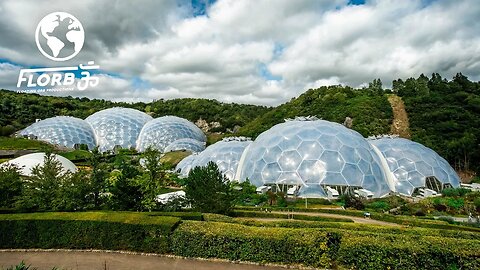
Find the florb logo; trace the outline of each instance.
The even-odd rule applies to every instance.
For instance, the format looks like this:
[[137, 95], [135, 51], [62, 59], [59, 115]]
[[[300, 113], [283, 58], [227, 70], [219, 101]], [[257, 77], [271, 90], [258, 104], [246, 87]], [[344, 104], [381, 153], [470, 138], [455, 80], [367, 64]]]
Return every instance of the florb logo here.
[[55, 61], [65, 61], [74, 57], [79, 53], [83, 46], [85, 37], [84, 29], [80, 21], [71, 14], [64, 12], [55, 12], [47, 15], [40, 21], [36, 29], [35, 35], [35, 39], [37, 47], [44, 56]]
[[[77, 18], [70, 14], [65, 12], [54, 12], [47, 15], [39, 22], [35, 32], [35, 42], [40, 52], [49, 59], [55, 61], [64, 61], [69, 60], [76, 56], [81, 50], [84, 44], [85, 38], [85, 32], [81, 23]], [[17, 83], [18, 88], [22, 87], [25, 82], [27, 89], [18, 91], [25, 92], [64, 91], [68, 91], [76, 89], [81, 91], [91, 87], [97, 86], [99, 82], [99, 78], [90, 72], [100, 69], [99, 65], [94, 65], [94, 61], [88, 61], [87, 65], [80, 64], [76, 66], [43, 68], [21, 69], [19, 75]]]

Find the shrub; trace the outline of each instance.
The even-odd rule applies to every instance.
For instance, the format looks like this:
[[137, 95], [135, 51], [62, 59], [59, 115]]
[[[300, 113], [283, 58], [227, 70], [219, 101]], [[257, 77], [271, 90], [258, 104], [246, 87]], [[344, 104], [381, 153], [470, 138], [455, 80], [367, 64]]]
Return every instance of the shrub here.
[[209, 258], [214, 257], [236, 261], [237, 260], [257, 262], [271, 262], [293, 264], [302, 264], [317, 267], [331, 267], [340, 243], [340, 235], [336, 233], [321, 232], [314, 229], [295, 229], [250, 227], [237, 224], [210, 222], [205, 223], [190, 221], [181, 224], [172, 235], [172, 249], [174, 254], [180, 256]]
[[194, 220], [201, 221], [203, 220], [203, 216], [202, 213], [198, 212], [151, 212], [146, 214], [149, 216], [167, 216], [178, 217], [182, 219], [183, 220]]
[[318, 216], [304, 215], [299, 214], [279, 213], [263, 212], [249, 211], [245, 211], [237, 210], [232, 214], [237, 217], [243, 217], [266, 218], [292, 219], [301, 220], [319, 221], [342, 222], [354, 222], [350, 219], [346, 218], [334, 218]]
[[339, 263], [345, 266], [357, 269], [468, 269], [480, 269], [480, 242], [471, 240], [453, 239], [434, 237], [430, 236], [420, 237], [416, 237], [400, 235], [383, 235], [375, 234], [359, 236], [346, 233], [342, 237], [342, 242], [338, 254]]
[[145, 252], [165, 253], [169, 251], [168, 236], [181, 219], [174, 217], [149, 217], [141, 213], [94, 213], [49, 213], [27, 214], [10, 214], [0, 216], [0, 248], [42, 248], [46, 249], [53, 248], [92, 249], [117, 250], [127, 250]]

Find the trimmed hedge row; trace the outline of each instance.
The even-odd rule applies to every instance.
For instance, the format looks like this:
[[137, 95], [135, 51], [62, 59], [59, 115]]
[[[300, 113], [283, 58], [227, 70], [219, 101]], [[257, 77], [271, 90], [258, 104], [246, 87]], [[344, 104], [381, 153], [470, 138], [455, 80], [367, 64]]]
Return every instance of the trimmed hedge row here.
[[287, 213], [283, 214], [284, 213], [277, 213], [254, 211], [250, 211], [236, 210], [232, 213], [236, 217], [244, 217], [267, 218], [272, 218], [287, 219], [292, 218], [296, 220], [322, 221], [329, 222], [353, 222], [353, 220], [346, 218], [333, 218], [327, 217], [315, 216], [296, 214], [292, 215]]
[[414, 237], [402, 235], [386, 235], [374, 234], [361, 236], [350, 233], [344, 233], [338, 254], [338, 263], [349, 268], [360, 269], [473, 269], [480, 269], [480, 241], [434, 237], [430, 236], [420, 237]]
[[45, 249], [56, 248], [87, 249], [126, 250], [144, 252], [165, 253], [169, 252], [169, 236], [176, 226], [180, 223], [180, 219], [175, 217], [149, 217], [141, 213], [117, 213], [87, 212], [85, 213], [63, 213], [63, 219], [60, 219], [62, 213], [11, 214], [13, 215], [0, 215], [0, 248], [41, 248]]
[[182, 219], [183, 220], [193, 220], [202, 221], [203, 219], [203, 214], [199, 212], [151, 212], [146, 215], [151, 216], [169, 216], [178, 217]]
[[[424, 218], [415, 217], [397, 216], [389, 214], [371, 213], [370, 218], [377, 220], [394, 223], [407, 226], [415, 226], [419, 227], [428, 228], [450, 230], [458, 230], [474, 232], [480, 232], [480, 228], [459, 225], [449, 224], [445, 221], [428, 219]], [[283, 211], [287, 212], [289, 211], [317, 213], [324, 213], [335, 214], [358, 217], [363, 217], [364, 211], [352, 210], [331, 209], [315, 208], [305, 208], [291, 207], [285, 208], [273, 207], [268, 208], [263, 208], [278, 211]], [[238, 211], [246, 211], [255, 212], [259, 210], [257, 207], [250, 207], [243, 206], [234, 208]]]
[[354, 223], [324, 222], [318, 221], [287, 220], [283, 221], [282, 220], [276, 221], [264, 221], [242, 218], [232, 218], [228, 219], [221, 217], [218, 218], [214, 217], [209, 217], [208, 221], [213, 221], [229, 223], [235, 223], [248, 226], [263, 227], [303, 228], [315, 228], [328, 231], [335, 228], [338, 231], [351, 231], [373, 233], [408, 235], [413, 237], [420, 236], [432, 236], [453, 238], [478, 240], [480, 237], [478, 233], [465, 231], [446, 230], [415, 227], [408, 228], [398, 227], [386, 227], [378, 225], [374, 225]]
[[188, 257], [221, 258], [235, 261], [239, 260], [265, 263], [270, 262], [292, 264], [300, 264], [317, 267], [331, 267], [339, 247], [340, 235], [336, 233], [321, 232], [313, 229], [295, 229], [250, 227], [237, 224], [227, 223], [205, 222], [185, 221], [174, 232], [171, 239], [173, 254]]

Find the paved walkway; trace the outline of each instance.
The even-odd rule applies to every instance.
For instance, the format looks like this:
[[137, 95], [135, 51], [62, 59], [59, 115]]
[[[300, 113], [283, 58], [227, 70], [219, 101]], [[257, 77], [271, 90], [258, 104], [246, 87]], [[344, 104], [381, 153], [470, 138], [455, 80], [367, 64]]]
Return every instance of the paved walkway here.
[[189, 259], [174, 258], [162, 256], [150, 255], [128, 254], [109, 252], [69, 251], [5, 251], [0, 251], [0, 269], [6, 268], [18, 264], [23, 260], [26, 265], [30, 265], [39, 270], [51, 270], [54, 266], [59, 269], [80, 270], [126, 270], [130, 269], [141, 270], [154, 269], [177, 270], [275, 270], [286, 269], [281, 267], [265, 266], [261, 266], [246, 264], [240, 264]]
[[272, 213], [287, 214], [300, 215], [317, 216], [321, 217], [338, 218], [344, 218], [353, 220], [355, 223], [370, 224], [375, 225], [390, 226], [394, 226], [398, 227], [402, 225], [394, 223], [376, 220], [368, 218], [350, 216], [346, 215], [334, 214], [327, 213], [313, 212], [290, 212], [274, 211], [270, 212]]

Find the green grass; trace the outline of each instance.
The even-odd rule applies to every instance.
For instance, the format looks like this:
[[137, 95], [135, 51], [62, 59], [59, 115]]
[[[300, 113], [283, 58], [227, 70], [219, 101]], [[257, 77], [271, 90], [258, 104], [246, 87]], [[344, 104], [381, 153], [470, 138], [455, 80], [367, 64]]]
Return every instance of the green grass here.
[[86, 160], [90, 158], [92, 155], [92, 153], [88, 151], [84, 150], [74, 150], [69, 152], [65, 152], [57, 153], [60, 155], [72, 161]]
[[95, 221], [114, 222], [132, 224], [151, 224], [153, 225], [157, 224], [172, 223], [178, 222], [178, 218], [169, 216], [151, 215], [147, 212], [127, 212], [94, 211], [90, 212], [54, 212], [32, 213], [8, 214], [0, 214], [0, 220], [65, 220], [88, 221]]
[[40, 141], [21, 138], [4, 137], [0, 137], [0, 150], [38, 150], [53, 149], [53, 146], [47, 143]]
[[174, 167], [183, 159], [191, 154], [190, 152], [186, 151], [174, 151], [176, 152], [171, 152], [167, 153], [162, 157], [160, 161], [169, 165], [170, 166]]

